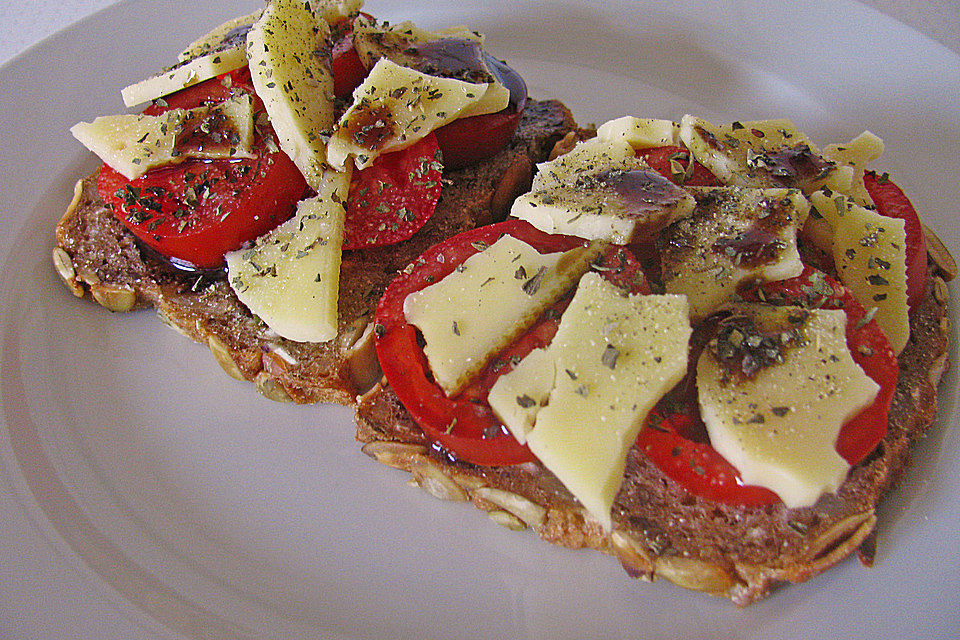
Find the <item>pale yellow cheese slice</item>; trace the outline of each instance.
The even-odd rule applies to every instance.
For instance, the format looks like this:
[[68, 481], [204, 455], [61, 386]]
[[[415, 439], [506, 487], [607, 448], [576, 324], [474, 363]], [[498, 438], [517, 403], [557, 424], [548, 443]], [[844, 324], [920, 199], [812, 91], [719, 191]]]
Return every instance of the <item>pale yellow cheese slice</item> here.
[[675, 146], [679, 141], [679, 123], [668, 120], [626, 116], [603, 123], [597, 130], [597, 139], [601, 141], [610, 141], [621, 140], [627, 142], [634, 150], [640, 150], [665, 146]]
[[350, 173], [328, 171], [321, 182], [319, 194], [300, 202], [295, 216], [259, 239], [253, 248], [227, 253], [228, 282], [238, 297], [251, 311], [282, 337], [299, 342], [326, 342], [337, 336], [339, 279], [345, 210], [342, 203], [346, 201], [350, 180]]
[[882, 156], [884, 148], [883, 140], [869, 131], [865, 131], [857, 136], [848, 143], [839, 145], [827, 145], [823, 151], [824, 157], [836, 163], [839, 168], [848, 168], [851, 172], [851, 181], [850, 188], [846, 190], [834, 186], [834, 189], [851, 197], [860, 205], [869, 206], [874, 204], [871, 197], [865, 188], [863, 179], [865, 166]]
[[334, 81], [330, 65], [331, 29], [319, 12], [333, 9], [331, 2], [310, 3], [297, 0], [271, 0], [247, 33], [246, 46], [251, 80], [264, 106], [280, 147], [298, 167], [310, 187], [318, 192], [327, 167], [326, 158], [327, 139], [336, 120], [333, 96]]
[[435, 380], [448, 395], [454, 395], [481, 369], [492, 356], [512, 342], [579, 279], [599, 253], [599, 249], [579, 247], [564, 253], [541, 254], [532, 246], [509, 235], [505, 235], [493, 244], [470, 257], [440, 281], [407, 296], [403, 307], [406, 320], [420, 330], [425, 341], [424, 351]]
[[577, 145], [573, 150], [551, 162], [540, 165], [532, 189], [515, 200], [511, 209], [511, 215], [525, 220], [546, 233], [570, 235], [622, 245], [628, 244], [636, 235], [652, 235], [672, 222], [689, 214], [695, 206], [694, 197], [649, 167], [634, 155], [633, 149], [623, 137], [608, 141], [595, 139]]
[[561, 319], [558, 331], [548, 349], [533, 351], [511, 371], [498, 379], [487, 398], [492, 408], [518, 439], [526, 443], [537, 457], [608, 531], [612, 527], [611, 507], [622, 482], [627, 453], [653, 405], [683, 377], [687, 367], [690, 326], [686, 301], [681, 295], [628, 295], [592, 271], [582, 276], [576, 294]]
[[[778, 187], [790, 187], [799, 188], [808, 193], [826, 184], [839, 189], [842, 185], [836, 183], [837, 169], [835, 164], [822, 158], [819, 151], [805, 134], [799, 131], [791, 121], [782, 119], [736, 122], [726, 125], [716, 125], [697, 117], [686, 115], [681, 119], [679, 137], [699, 162], [712, 172], [722, 184], [757, 188]], [[844, 174], [848, 185], [850, 174]]]
[[777, 349], [776, 345], [760, 347], [757, 335], [750, 331], [732, 332], [726, 337], [711, 343], [701, 356], [697, 368], [697, 385], [702, 416], [709, 432], [711, 445], [739, 471], [745, 484], [762, 486], [772, 490], [791, 508], [810, 506], [824, 493], [835, 491], [845, 479], [850, 465], [835, 451], [835, 441], [842, 425], [874, 400], [879, 387], [853, 360], [846, 343], [846, 314], [841, 310], [805, 310], [798, 307], [777, 307], [761, 305], [746, 305], [732, 309], [733, 315], [748, 318], [762, 334], [782, 345], [781, 362], [762, 367], [751, 377], [730, 374], [719, 364], [717, 353], [757, 340], [754, 348]]
[[875, 319], [888, 338], [895, 353], [899, 354], [908, 343], [910, 332], [907, 297], [906, 262], [906, 234], [904, 221], [884, 216], [861, 206], [849, 197], [821, 191], [811, 195], [811, 202], [833, 232], [829, 250], [833, 257], [839, 279], [868, 311], [875, 309]]
[[809, 203], [797, 189], [749, 189], [723, 187], [690, 189], [696, 195], [698, 203], [692, 215], [678, 221], [663, 231], [660, 238], [661, 270], [666, 292], [687, 295], [693, 319], [703, 319], [735, 295], [739, 286], [752, 281], [775, 281], [797, 276], [803, 268], [796, 242], [797, 231], [803, 224], [809, 212]]
[[538, 191], [575, 183], [578, 177], [585, 169], [620, 166], [624, 161], [635, 156], [634, 152], [628, 141], [620, 137], [614, 136], [609, 139], [603, 139], [598, 137], [579, 142], [568, 152], [550, 161], [539, 163], [531, 187], [531, 191]]
[[126, 106], [130, 107], [159, 98], [247, 65], [246, 42], [246, 32], [260, 15], [260, 11], [229, 20], [194, 41], [179, 55], [177, 64], [151, 77], [122, 89], [121, 95]]
[[248, 94], [238, 94], [221, 103], [187, 110], [173, 109], [159, 115], [126, 114], [98, 117], [91, 123], [82, 122], [75, 125], [70, 130], [73, 136], [108, 165], [126, 177], [132, 180], [155, 168], [184, 161], [190, 158], [216, 159], [252, 157], [253, 127], [254, 120], [251, 100]]
[[327, 156], [331, 165], [336, 168], [343, 168], [350, 157], [358, 168], [367, 167], [382, 153], [406, 148], [436, 129], [459, 118], [497, 112], [505, 108], [509, 101], [509, 90], [500, 83], [475, 84], [455, 79], [432, 76], [397, 64], [386, 58], [380, 58], [361, 85], [355, 89], [352, 104], [341, 117], [328, 145]]

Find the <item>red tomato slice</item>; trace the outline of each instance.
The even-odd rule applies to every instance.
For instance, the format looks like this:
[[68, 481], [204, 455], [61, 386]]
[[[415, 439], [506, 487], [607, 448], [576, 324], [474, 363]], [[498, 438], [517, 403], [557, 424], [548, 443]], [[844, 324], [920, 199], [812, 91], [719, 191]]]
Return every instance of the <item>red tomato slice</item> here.
[[[705, 167], [695, 160], [692, 172], [687, 175], [691, 154], [687, 149], [676, 146], [663, 146], [636, 151], [637, 156], [644, 159], [649, 166], [668, 179], [678, 184], [686, 186], [717, 186], [719, 183], [714, 175]], [[683, 178], [678, 178], [678, 172]]]
[[[873, 451], [886, 434], [889, 408], [895, 391], [898, 374], [897, 360], [885, 336], [873, 320], [866, 321], [866, 312], [847, 289], [822, 273], [807, 267], [800, 276], [785, 281], [765, 283], [759, 287], [765, 300], [775, 303], [834, 309], [843, 308], [847, 313], [847, 339], [853, 358], [881, 388], [874, 402], [841, 427], [836, 444], [837, 452], [851, 465], [857, 464]], [[696, 406], [691, 406], [686, 414], [652, 415], [650, 422], [641, 432], [637, 443], [665, 475], [680, 483], [691, 493], [710, 500], [734, 505], [755, 506], [779, 502], [779, 497], [773, 492], [761, 487], [743, 485], [735, 468], [703, 440], [703, 429]], [[747, 299], [760, 300], [757, 289], [743, 293]]]
[[[260, 138], [255, 141], [256, 158], [212, 161], [194, 160], [156, 169], [132, 181], [105, 165], [100, 168], [98, 191], [105, 202], [113, 208], [114, 215], [144, 244], [185, 267], [206, 269], [222, 267], [224, 254], [267, 232], [291, 216], [297, 201], [302, 198], [307, 187], [298, 169], [282, 151], [268, 152]], [[222, 78], [209, 80], [172, 95], [145, 110], [148, 114], [156, 114], [172, 108], [193, 108], [201, 104], [220, 102], [234, 91], [253, 91], [240, 73], [235, 72]]]
[[376, 157], [371, 167], [353, 173], [346, 209], [344, 249], [355, 249], [393, 244], [407, 239], [416, 233], [432, 216], [440, 196], [443, 164], [435, 135], [431, 134], [405, 149]]
[[499, 81], [510, 90], [510, 101], [506, 109], [496, 113], [481, 115], [456, 120], [440, 128], [436, 132], [446, 166], [453, 169], [465, 167], [495, 155], [508, 144], [521, 120], [528, 96], [526, 85], [522, 77], [506, 63], [497, 60], [488, 54], [484, 54], [487, 63]]
[[886, 174], [878, 176], [873, 171], [864, 173], [864, 185], [881, 215], [904, 220], [906, 235], [906, 268], [908, 305], [913, 309], [922, 302], [926, 295], [928, 274], [927, 267], [927, 255], [923, 230], [919, 217], [909, 199], [897, 185], [890, 181]]
[[334, 95], [338, 98], [344, 98], [350, 95], [354, 89], [362, 83], [368, 72], [353, 44], [352, 25], [352, 20], [349, 27], [343, 27], [345, 32], [342, 37], [335, 42], [331, 54], [331, 67], [334, 78]]
[[[379, 304], [374, 318], [376, 349], [384, 374], [400, 400], [427, 436], [449, 455], [478, 465], [511, 465], [535, 459], [527, 447], [518, 443], [494, 415], [485, 401], [486, 395], [496, 378], [510, 370], [516, 358], [521, 358], [534, 348], [548, 344], [556, 330], [559, 307], [549, 310], [527, 334], [495, 357], [472, 385], [456, 396], [448, 397], [433, 380], [415, 328], [405, 321], [402, 304], [408, 295], [442, 279], [470, 256], [496, 241], [502, 234], [509, 234], [530, 244], [543, 253], [568, 250], [585, 242], [579, 238], [545, 234], [519, 219], [510, 219], [501, 223], [475, 229], [458, 235], [434, 246], [413, 263], [413, 268], [400, 273], [387, 289]], [[645, 286], [637, 262], [622, 248], [601, 263], [602, 274], [639, 287]]]

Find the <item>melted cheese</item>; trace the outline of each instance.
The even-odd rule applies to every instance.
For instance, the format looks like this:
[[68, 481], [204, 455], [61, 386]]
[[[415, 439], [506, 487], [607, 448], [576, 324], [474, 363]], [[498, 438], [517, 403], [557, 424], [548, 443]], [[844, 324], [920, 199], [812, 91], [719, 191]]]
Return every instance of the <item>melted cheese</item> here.
[[[702, 415], [710, 436], [712, 446], [739, 471], [744, 483], [766, 487], [777, 493], [789, 508], [810, 506], [825, 492], [835, 491], [845, 479], [849, 465], [836, 451], [834, 445], [841, 425], [874, 400], [879, 387], [853, 360], [846, 343], [846, 314], [841, 310], [821, 310], [805, 311], [799, 308], [747, 305], [733, 309], [733, 313], [749, 316], [765, 333], [799, 332], [801, 339], [784, 348], [782, 362], [762, 368], [751, 378], [726, 374], [717, 359], [715, 342], [703, 351], [697, 366], [697, 384]], [[806, 319], [799, 325], [797, 318]]]
[[404, 301], [404, 313], [407, 320], [421, 331], [425, 341], [424, 351], [436, 381], [449, 395], [455, 394], [478, 372], [493, 355], [509, 344], [526, 329], [584, 273], [598, 253], [598, 249], [579, 247], [564, 253], [539, 254], [534, 247], [506, 234], [492, 245], [473, 255], [442, 280], [409, 295]]
[[682, 378], [686, 370], [688, 342], [691, 331], [684, 297], [627, 295], [592, 271], [584, 275], [549, 348], [534, 351], [494, 384], [488, 398], [492, 408], [511, 430], [571, 492], [595, 518], [609, 530], [611, 526], [611, 506], [622, 481], [627, 453], [653, 405]]

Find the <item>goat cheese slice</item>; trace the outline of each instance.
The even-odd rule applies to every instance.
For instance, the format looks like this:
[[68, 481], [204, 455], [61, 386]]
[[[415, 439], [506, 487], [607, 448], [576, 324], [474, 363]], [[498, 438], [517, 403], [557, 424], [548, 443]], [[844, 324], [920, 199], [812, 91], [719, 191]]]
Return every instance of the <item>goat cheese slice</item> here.
[[566, 252], [541, 254], [532, 246], [509, 235], [505, 235], [495, 243], [470, 257], [443, 279], [417, 292], [409, 294], [404, 301], [405, 319], [420, 330], [425, 340], [424, 352], [435, 379], [448, 395], [454, 395], [482, 368], [491, 357], [508, 345], [526, 329], [579, 279], [599, 253], [595, 247], [578, 247]]
[[[744, 483], [770, 488], [791, 508], [813, 505], [823, 493], [835, 491], [844, 481], [850, 465], [836, 452], [835, 441], [842, 425], [873, 401], [880, 387], [853, 360], [846, 342], [846, 314], [841, 310], [808, 310], [797, 307], [778, 307], [763, 305], [742, 305], [734, 308], [697, 362], [697, 385], [701, 410], [713, 447], [739, 471]], [[757, 370], [741, 370], [747, 355]]]
[[592, 271], [584, 275], [549, 347], [533, 351], [510, 372], [500, 377], [487, 396], [491, 407], [519, 440], [524, 441], [538, 458], [608, 531], [612, 527], [611, 508], [622, 481], [627, 454], [648, 414], [659, 399], [680, 381], [686, 372], [691, 331], [685, 297], [673, 295], [628, 295]]

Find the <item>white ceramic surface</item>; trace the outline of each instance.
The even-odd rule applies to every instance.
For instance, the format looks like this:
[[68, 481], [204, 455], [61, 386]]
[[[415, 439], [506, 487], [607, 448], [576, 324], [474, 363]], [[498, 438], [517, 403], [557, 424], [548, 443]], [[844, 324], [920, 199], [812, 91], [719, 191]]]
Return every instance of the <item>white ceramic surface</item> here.
[[[166, 0], [141, 0], [111, 6], [0, 67], [0, 261], [0, 377], [0, 523], [0, 638], [333, 638], [620, 637], [668, 638], [952, 637], [960, 636], [960, 531], [960, 455], [955, 373], [947, 374], [939, 423], [917, 449], [917, 461], [882, 510], [876, 567], [865, 569], [854, 558], [804, 585], [790, 586], [747, 610], [670, 585], [633, 582], [608, 556], [553, 548], [528, 534], [505, 531], [468, 506], [442, 503], [404, 485], [404, 475], [369, 461], [353, 442], [349, 410], [329, 406], [297, 407], [272, 403], [222, 373], [206, 350], [169, 331], [149, 312], [118, 316], [69, 295], [50, 266], [51, 229], [69, 199], [73, 182], [96, 164], [66, 133], [74, 122], [122, 110], [119, 88], [154, 71], [201, 31], [256, 5], [249, 1], [200, 6]], [[562, 98], [582, 122], [598, 122], [624, 113], [675, 118], [688, 111], [721, 121], [786, 115], [819, 142], [843, 141], [868, 128], [888, 142], [879, 168], [890, 171], [957, 255], [960, 235], [954, 221], [960, 186], [956, 152], [960, 138], [960, 63], [956, 54], [860, 4], [798, 0], [765, 4], [730, 1], [671, 6], [650, 2], [498, 2], [467, 0], [439, 9], [435, 3], [369, 0], [368, 11], [393, 19], [410, 18], [426, 26], [466, 23], [488, 34], [489, 47], [523, 72], [534, 96]]]

